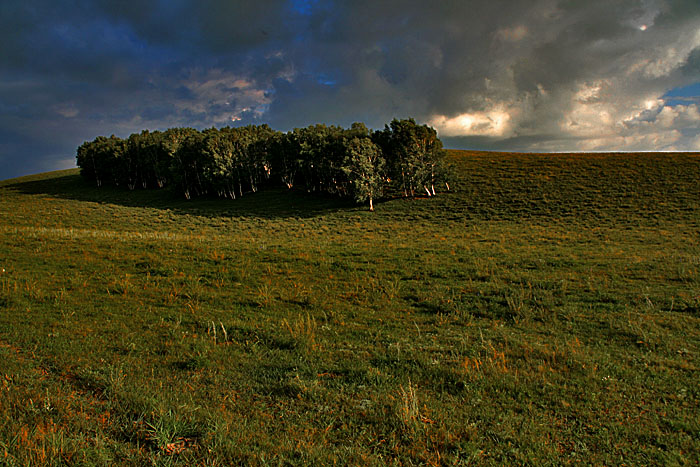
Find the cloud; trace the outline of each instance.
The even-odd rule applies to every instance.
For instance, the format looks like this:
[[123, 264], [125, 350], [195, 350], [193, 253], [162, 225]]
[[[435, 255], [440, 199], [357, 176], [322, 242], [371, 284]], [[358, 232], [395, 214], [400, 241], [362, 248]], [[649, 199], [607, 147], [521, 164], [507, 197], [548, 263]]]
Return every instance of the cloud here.
[[0, 3], [0, 122], [8, 139], [0, 147], [0, 162], [1, 178], [48, 165], [40, 160], [69, 160], [79, 144], [100, 134], [126, 135], [135, 131], [181, 126], [202, 127], [267, 122], [282, 130], [318, 122], [346, 125], [359, 120], [378, 128], [395, 117], [412, 117], [435, 126], [448, 145], [489, 149], [552, 150], [698, 149], [697, 99], [687, 96], [664, 98], [670, 90], [700, 82], [700, 4], [694, 0], [637, 0], [570, 2], [560, 0], [440, 2], [347, 0], [305, 1], [158, 0], [151, 2], [96, 0], [7, 0]]
[[517, 42], [525, 38], [528, 34], [528, 29], [523, 25], [517, 25], [517, 26], [500, 29], [496, 32], [496, 36], [503, 41], [508, 42]]
[[196, 115], [197, 121], [200, 125], [214, 124], [221, 126], [229, 125], [233, 122], [243, 121], [243, 115], [249, 115], [254, 118], [261, 118], [265, 113], [271, 101], [270, 91], [259, 87], [254, 80], [216, 68], [208, 70], [191, 70], [186, 77], [180, 80], [178, 88], [184, 91], [179, 98], [173, 101], [173, 106], [176, 111], [176, 115], [191, 118]]
[[648, 50], [646, 55], [650, 55], [637, 62], [632, 64], [628, 70], [628, 75], [632, 75], [641, 72], [648, 78], [658, 78], [667, 76], [686, 63], [691, 53], [700, 46], [700, 28], [693, 33], [689, 32], [680, 36], [675, 43], [667, 44], [663, 47], [658, 47]]
[[461, 114], [451, 118], [441, 115], [433, 117], [428, 123], [435, 127], [442, 136], [480, 136], [503, 137], [508, 136], [511, 132], [511, 113], [501, 108], [497, 108], [486, 112], [477, 112]]

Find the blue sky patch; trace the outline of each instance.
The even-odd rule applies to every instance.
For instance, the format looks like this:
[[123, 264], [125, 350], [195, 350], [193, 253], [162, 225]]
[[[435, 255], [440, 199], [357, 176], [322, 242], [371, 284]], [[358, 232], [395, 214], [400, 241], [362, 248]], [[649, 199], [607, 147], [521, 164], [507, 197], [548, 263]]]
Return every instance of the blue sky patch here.
[[682, 105], [687, 105], [693, 103], [700, 104], [700, 81], [691, 85], [672, 89], [663, 96], [666, 104], [671, 106]]

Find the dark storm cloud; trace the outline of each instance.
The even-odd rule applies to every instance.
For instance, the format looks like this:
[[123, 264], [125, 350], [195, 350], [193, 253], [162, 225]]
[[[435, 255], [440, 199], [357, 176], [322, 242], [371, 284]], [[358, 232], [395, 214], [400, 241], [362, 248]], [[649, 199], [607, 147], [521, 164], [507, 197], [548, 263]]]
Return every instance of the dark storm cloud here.
[[346, 125], [359, 120], [377, 128], [394, 117], [412, 116], [437, 127], [444, 140], [454, 146], [517, 150], [554, 150], [699, 149], [698, 101], [668, 92], [700, 81], [700, 5], [697, 1], [649, 0], [594, 1], [532, 0], [522, 2], [485, 0], [432, 2], [275, 0], [271, 1], [177, 0], [148, 2], [95, 0], [34, 1], [6, 0], [0, 4], [0, 137], [0, 178], [70, 165], [77, 145], [100, 134], [127, 135], [133, 131], [181, 126], [201, 127], [267, 122], [282, 130], [317, 122]]

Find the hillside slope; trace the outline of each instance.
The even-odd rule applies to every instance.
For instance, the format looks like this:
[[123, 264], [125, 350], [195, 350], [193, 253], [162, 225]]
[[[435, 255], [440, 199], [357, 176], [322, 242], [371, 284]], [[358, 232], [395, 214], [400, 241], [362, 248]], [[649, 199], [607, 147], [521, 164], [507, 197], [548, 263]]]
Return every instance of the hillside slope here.
[[11, 465], [73, 463], [131, 465], [154, 463], [224, 465], [233, 463], [346, 464], [502, 464], [525, 463], [663, 464], [699, 462], [700, 250], [700, 154], [583, 154], [539, 155], [449, 151], [455, 175], [450, 191], [431, 198], [384, 200], [373, 213], [346, 201], [287, 190], [264, 191], [232, 201], [179, 199], [168, 192], [96, 188], [81, 180], [75, 169], [0, 182], [0, 459]]

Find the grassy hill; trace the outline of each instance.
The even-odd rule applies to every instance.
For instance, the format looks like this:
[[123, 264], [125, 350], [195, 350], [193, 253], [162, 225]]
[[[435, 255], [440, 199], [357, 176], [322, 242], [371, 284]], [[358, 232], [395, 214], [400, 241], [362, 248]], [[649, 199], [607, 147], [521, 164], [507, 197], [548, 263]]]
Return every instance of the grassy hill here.
[[542, 464], [695, 464], [700, 459], [700, 154], [590, 154], [532, 155], [450, 151], [449, 159], [457, 174], [452, 191], [433, 198], [386, 200], [371, 214], [365, 207], [294, 191], [266, 191], [233, 201], [180, 200], [163, 191], [125, 191], [88, 185], [72, 170], [0, 182], [0, 465], [112, 464], [116, 465], [343, 464], [367, 465]]

